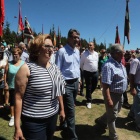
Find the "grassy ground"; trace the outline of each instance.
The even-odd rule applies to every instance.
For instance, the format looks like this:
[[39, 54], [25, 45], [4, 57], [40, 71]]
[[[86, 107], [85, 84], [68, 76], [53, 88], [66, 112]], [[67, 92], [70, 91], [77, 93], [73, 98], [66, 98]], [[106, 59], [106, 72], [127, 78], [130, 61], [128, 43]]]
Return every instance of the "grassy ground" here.
[[[105, 111], [105, 110], [102, 93], [99, 89], [96, 89], [96, 90], [92, 95], [93, 100], [92, 107], [91, 109], [87, 109], [86, 105], [86, 101], [85, 97], [77, 96], [77, 101], [75, 109], [76, 123], [76, 132], [79, 139], [80, 140], [108, 140], [108, 133], [109, 135], [108, 129], [104, 129], [99, 125], [95, 123], [95, 120], [102, 115]], [[140, 137], [140, 133], [136, 132], [135, 128], [135, 124], [128, 119], [127, 120], [127, 115], [129, 111], [128, 109], [122, 108], [120, 113], [119, 114], [116, 122], [117, 132], [120, 139], [121, 140], [138, 140]], [[14, 127], [10, 127], [8, 126], [9, 118], [9, 111], [7, 110], [1, 109], [0, 112], [0, 140], [13, 140], [14, 131]], [[56, 131], [55, 131], [53, 140], [63, 140], [61, 139], [67, 140], [68, 138], [68, 134], [65, 132], [59, 130], [59, 120], [57, 123]], [[132, 97], [128, 91], [129, 103], [133, 104], [132, 103]], [[84, 92], [85, 94], [85, 90], [84, 88]]]

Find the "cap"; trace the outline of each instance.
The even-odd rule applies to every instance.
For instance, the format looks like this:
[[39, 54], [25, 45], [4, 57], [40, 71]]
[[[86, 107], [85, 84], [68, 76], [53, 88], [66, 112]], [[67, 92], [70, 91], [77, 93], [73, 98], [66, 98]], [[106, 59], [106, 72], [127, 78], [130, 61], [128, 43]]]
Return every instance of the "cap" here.
[[134, 53], [136, 51], [133, 50], [130, 52]]
[[105, 49], [102, 49], [101, 52], [106, 52]]

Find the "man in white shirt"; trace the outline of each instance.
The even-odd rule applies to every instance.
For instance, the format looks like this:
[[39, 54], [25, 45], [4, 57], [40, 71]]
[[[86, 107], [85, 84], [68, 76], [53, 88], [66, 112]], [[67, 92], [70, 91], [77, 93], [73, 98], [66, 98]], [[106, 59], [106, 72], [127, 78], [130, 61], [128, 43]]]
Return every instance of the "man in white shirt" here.
[[97, 86], [98, 80], [98, 62], [99, 58], [98, 57], [98, 53], [94, 51], [94, 49], [95, 47], [93, 42], [90, 42], [88, 46], [88, 51], [85, 51], [81, 56], [81, 60], [80, 64], [81, 70], [85, 71], [84, 72], [84, 74], [86, 85], [86, 96], [88, 104], [87, 103], [87, 108], [91, 108], [91, 104], [92, 100], [91, 94], [93, 93]]

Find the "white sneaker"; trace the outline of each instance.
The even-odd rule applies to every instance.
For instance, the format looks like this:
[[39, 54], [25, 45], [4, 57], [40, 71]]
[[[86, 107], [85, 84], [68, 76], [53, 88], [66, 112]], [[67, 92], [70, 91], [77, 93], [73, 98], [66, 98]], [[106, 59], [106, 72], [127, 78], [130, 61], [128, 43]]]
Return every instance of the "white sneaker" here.
[[11, 117], [10, 121], [9, 122], [9, 126], [14, 126], [14, 117]]
[[91, 109], [91, 103], [88, 103], [87, 106], [88, 109]]

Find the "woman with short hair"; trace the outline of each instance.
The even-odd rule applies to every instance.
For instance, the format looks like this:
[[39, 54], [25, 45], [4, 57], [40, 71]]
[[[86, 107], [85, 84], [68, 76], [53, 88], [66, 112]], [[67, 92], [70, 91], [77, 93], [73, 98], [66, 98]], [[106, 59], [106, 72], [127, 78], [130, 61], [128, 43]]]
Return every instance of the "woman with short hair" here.
[[10, 106], [11, 118], [9, 124], [9, 126], [13, 126], [14, 124], [14, 100], [15, 84], [15, 77], [17, 73], [20, 68], [24, 63], [25, 62], [21, 60], [20, 57], [22, 53], [22, 52], [19, 48], [15, 48], [15, 50], [14, 48], [12, 52], [13, 58], [13, 60], [8, 62], [5, 68], [4, 80], [5, 82], [5, 88], [3, 89], [8, 90], [9, 88], [9, 96]]
[[[51, 36], [47, 34], [43, 34], [45, 35], [40, 35], [33, 39], [29, 46], [28, 51], [30, 55], [30, 62], [26, 64], [24, 64], [18, 72], [16, 76], [15, 83], [15, 134], [14, 138], [15, 140], [24, 139], [31, 140], [35, 139], [42, 140], [52, 140], [56, 125], [59, 107], [59, 103], [60, 105], [60, 121], [64, 121], [65, 117], [63, 102], [62, 94], [66, 93], [65, 92], [65, 82], [62, 75], [60, 71], [56, 65], [49, 62], [50, 59], [53, 52], [53, 45], [51, 40]], [[22, 125], [22, 129], [21, 131], [20, 124], [20, 119], [21, 117]]]

